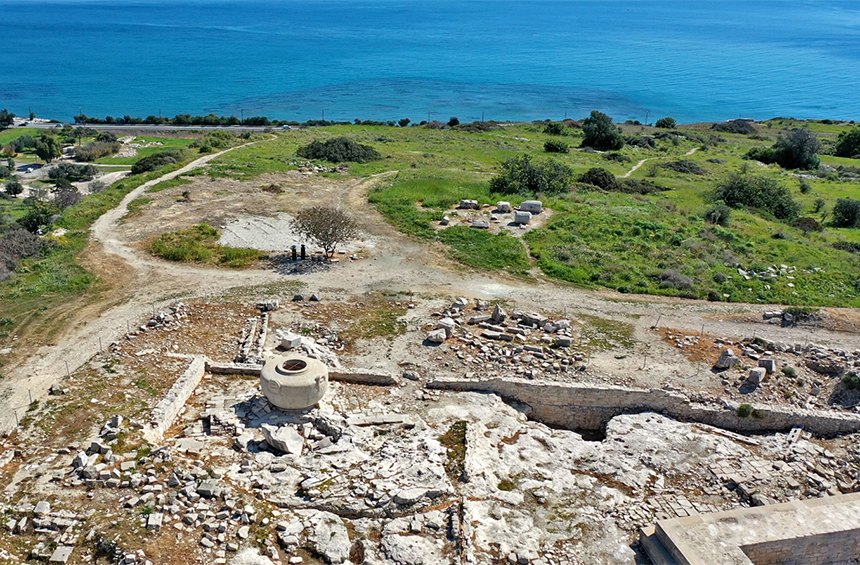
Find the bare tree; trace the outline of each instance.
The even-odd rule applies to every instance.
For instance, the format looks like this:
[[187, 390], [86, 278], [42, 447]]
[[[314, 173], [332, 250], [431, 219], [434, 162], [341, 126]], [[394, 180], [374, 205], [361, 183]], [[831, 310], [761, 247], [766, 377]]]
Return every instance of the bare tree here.
[[292, 227], [296, 233], [309, 239], [321, 247], [328, 260], [334, 255], [337, 245], [347, 242], [357, 237], [359, 233], [357, 222], [338, 207], [317, 205], [304, 209], [295, 214]]

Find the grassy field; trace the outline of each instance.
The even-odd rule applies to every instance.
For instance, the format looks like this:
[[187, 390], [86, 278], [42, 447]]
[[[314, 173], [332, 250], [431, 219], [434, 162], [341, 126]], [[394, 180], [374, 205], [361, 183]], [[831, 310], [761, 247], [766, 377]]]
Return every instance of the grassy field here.
[[[547, 154], [542, 148], [548, 139], [560, 140], [575, 149], [582, 142], [581, 130], [570, 128], [564, 137], [545, 135], [543, 124], [513, 125], [485, 132], [363, 126], [338, 126], [281, 133], [276, 140], [234, 152], [209, 166], [209, 175], [250, 181], [265, 173], [283, 172], [298, 167], [297, 148], [314, 140], [344, 135], [377, 148], [384, 159], [364, 164], [350, 164], [349, 174], [359, 177], [385, 171], [399, 171], [372, 190], [368, 197], [395, 227], [406, 233], [448, 244], [454, 257], [471, 266], [525, 273], [534, 261], [547, 275], [587, 287], [603, 286], [621, 291], [732, 301], [822, 305], [860, 306], [860, 256], [832, 247], [838, 241], [860, 242], [860, 230], [829, 227], [827, 217], [836, 198], [860, 198], [860, 182], [851, 176], [860, 172], [860, 161], [821, 155], [824, 169], [806, 180], [812, 189], [804, 193], [795, 172], [742, 159], [751, 148], [771, 146], [784, 128], [806, 125], [823, 140], [832, 140], [851, 125], [777, 119], [757, 125], [758, 133], [752, 136], [715, 132], [709, 124], [693, 124], [669, 131], [636, 125], [622, 125], [625, 135], [657, 137], [656, 147], [625, 146], [612, 160], [602, 153], [573, 150], [567, 154]], [[529, 232], [525, 239], [456, 227], [437, 232], [433, 225], [460, 199], [471, 198], [490, 205], [501, 199], [517, 204], [526, 197], [490, 193], [489, 182], [502, 160], [524, 154], [565, 163], [578, 173], [601, 166], [621, 178], [641, 160], [647, 160], [629, 178], [653, 183], [666, 189], [649, 195], [576, 190], [557, 196], [538, 195], [555, 213], [545, 227]], [[732, 171], [771, 177], [788, 189], [801, 208], [801, 214], [823, 222], [825, 231], [807, 233], [755, 210], [733, 210], [729, 226], [709, 225], [703, 218], [713, 203], [711, 195], [717, 183]], [[680, 160], [691, 161], [703, 169], [704, 175], [679, 172], [659, 165]]]
[[141, 158], [163, 151], [174, 149], [182, 150], [186, 148], [194, 142], [195, 139], [179, 138], [136, 137], [133, 143], [140, 144], [151, 142], [161, 144], [150, 147], [138, 148], [136, 157], [108, 157], [96, 160], [96, 164], [132, 165]]
[[246, 268], [254, 264], [262, 257], [263, 253], [257, 250], [236, 248], [221, 246], [216, 243], [220, 237], [220, 231], [204, 223], [184, 230], [180, 230], [163, 234], [150, 245], [150, 252], [167, 260], [181, 262], [188, 262], [218, 265], [237, 269]]

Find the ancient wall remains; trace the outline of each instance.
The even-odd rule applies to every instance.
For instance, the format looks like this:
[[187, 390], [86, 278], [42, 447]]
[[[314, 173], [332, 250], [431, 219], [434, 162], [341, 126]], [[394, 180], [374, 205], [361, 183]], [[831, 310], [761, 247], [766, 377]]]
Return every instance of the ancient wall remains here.
[[659, 389], [650, 390], [598, 385], [546, 383], [517, 379], [495, 379], [481, 380], [440, 379], [428, 383], [428, 388], [464, 391], [491, 392], [504, 398], [527, 404], [530, 408], [529, 417], [552, 426], [570, 429], [596, 430], [602, 428], [608, 420], [618, 415], [628, 413], [657, 412], [678, 420], [699, 422], [728, 430], [745, 433], [766, 433], [786, 431], [796, 427], [821, 435], [834, 435], [860, 431], [860, 415], [799, 409], [789, 407], [755, 406], [755, 416], [739, 417], [736, 410], [724, 406], [693, 403], [681, 393]]
[[843, 531], [785, 539], [741, 546], [743, 551], [754, 565], [843, 565], [856, 564], [860, 554], [860, 531], [853, 529]]

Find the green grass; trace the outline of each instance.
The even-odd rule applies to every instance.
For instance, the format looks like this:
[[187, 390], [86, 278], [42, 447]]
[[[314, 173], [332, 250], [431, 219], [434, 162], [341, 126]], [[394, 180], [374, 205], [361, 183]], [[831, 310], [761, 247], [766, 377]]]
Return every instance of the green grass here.
[[220, 236], [220, 231], [204, 223], [195, 225], [188, 229], [165, 233], [152, 243], [150, 247], [150, 252], [169, 261], [211, 264], [240, 269], [249, 267], [258, 261], [263, 255], [259, 250], [234, 248], [217, 245], [217, 241]]
[[173, 149], [177, 149], [181, 150], [186, 148], [194, 142], [194, 139], [186, 138], [167, 138], [145, 137], [137, 137], [133, 143], [138, 143], [143, 144], [149, 142], [159, 142], [163, 145], [144, 148], [138, 148], [136, 157], [106, 157], [95, 161], [98, 164], [132, 165], [140, 159], [159, 152]]
[[[806, 233], [750, 211], [735, 211], [728, 228], [710, 226], [702, 219], [711, 202], [710, 195], [717, 182], [730, 172], [744, 169], [778, 179], [802, 206], [802, 215], [813, 215], [821, 222], [822, 214], [812, 212], [819, 197], [828, 203], [825, 213], [837, 198], [860, 198], [860, 183], [830, 173], [824, 178], [811, 179], [812, 191], [801, 195], [797, 178], [776, 166], [764, 166], [742, 159], [751, 148], [772, 145], [782, 127], [799, 127], [799, 123], [779, 120], [759, 125], [757, 138], [713, 131], [708, 123], [680, 126], [670, 138], [659, 140], [657, 149], [626, 146], [620, 153], [630, 158], [625, 164], [607, 160], [601, 154], [577, 151], [552, 157], [542, 150], [546, 139], [561, 139], [574, 148], [581, 143], [581, 132], [570, 129], [562, 139], [543, 134], [543, 124], [521, 124], [483, 133], [362, 126], [340, 126], [285, 132], [272, 141], [235, 151], [210, 165], [209, 175], [251, 180], [265, 173], [283, 172], [296, 167], [295, 149], [314, 140], [344, 135], [375, 147], [385, 157], [380, 161], [349, 167], [349, 175], [356, 177], [393, 170], [399, 173], [380, 182], [369, 194], [369, 200], [402, 232], [447, 244], [456, 259], [473, 267], [527, 272], [532, 259], [549, 276], [587, 287], [603, 286], [621, 291], [748, 302], [776, 302], [788, 304], [859, 305], [860, 256], [832, 248], [834, 241], [860, 242], [860, 230], [827, 228], [823, 233]], [[649, 160], [630, 177], [649, 181], [670, 190], [647, 196], [593, 192], [574, 192], [558, 198], [541, 198], [556, 213], [546, 226], [526, 234], [527, 250], [517, 238], [458, 227], [437, 231], [434, 224], [463, 197], [491, 204], [503, 199], [518, 204], [523, 198], [490, 193], [488, 183], [500, 161], [526, 152], [538, 159], [554, 158], [580, 172], [600, 166], [620, 177], [642, 159]], [[743, 280], [736, 268], [759, 270], [783, 264], [798, 268], [793, 280], [782, 276], [777, 281]], [[661, 168], [659, 164], [682, 159], [693, 161], [708, 172], [704, 175], [692, 175]], [[822, 137], [834, 137], [849, 125], [805, 123]], [[649, 126], [622, 126], [626, 135], [650, 135], [667, 133]], [[831, 166], [860, 167], [860, 161], [823, 156], [821, 161]]]
[[11, 128], [1, 131], [0, 132], [0, 146], [4, 145], [19, 137], [26, 135], [30, 135], [36, 137], [43, 131], [46, 131], [38, 128]]
[[162, 191], [167, 189], [192, 183], [192, 181], [186, 178], [182, 177], [178, 177], [176, 178], [158, 183], [152, 187], [147, 190], [148, 193], [153, 193]]

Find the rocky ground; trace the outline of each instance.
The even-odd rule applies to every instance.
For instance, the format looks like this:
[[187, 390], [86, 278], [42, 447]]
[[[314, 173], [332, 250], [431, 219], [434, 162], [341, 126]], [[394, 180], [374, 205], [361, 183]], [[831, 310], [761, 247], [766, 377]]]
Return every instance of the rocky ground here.
[[[39, 558], [71, 563], [372, 563], [397, 565], [439, 563], [628, 564], [646, 562], [636, 543], [638, 529], [655, 519], [855, 491], [860, 477], [860, 454], [854, 436], [825, 440], [797, 432], [749, 438], [703, 425], [677, 422], [653, 413], [616, 416], [598, 436], [554, 429], [532, 420], [494, 395], [425, 390], [428, 378], [473, 372], [556, 381], [605, 382], [604, 376], [589, 371], [590, 349], [605, 344], [586, 338], [585, 321], [463, 301], [446, 304], [406, 297], [367, 297], [357, 304], [323, 298], [318, 302], [291, 302], [265, 316], [270, 326], [263, 353], [276, 350], [286, 329], [313, 340], [331, 364], [355, 365], [372, 358], [396, 377], [394, 386], [369, 386], [336, 382], [318, 408], [298, 415], [278, 411], [261, 395], [256, 377], [206, 375], [163, 441], [148, 445], [140, 436], [150, 410], [188, 363], [175, 354], [201, 353], [227, 363], [253, 350], [261, 313], [254, 306], [221, 302], [179, 304], [154, 316], [75, 373], [44, 405], [33, 407], [19, 431], [6, 440], [3, 453], [4, 493], [0, 562], [19, 563]], [[809, 370], [826, 357], [853, 367], [854, 355], [814, 347], [794, 348], [709, 342], [711, 365], [725, 347], [736, 347], [741, 365], [766, 356], [769, 347]], [[404, 325], [371, 338], [366, 332], [389, 308]], [[694, 348], [695, 337], [669, 334], [680, 343]], [[425, 342], [423, 338], [438, 326], [443, 334]], [[740, 379], [746, 369], [728, 369]]]

